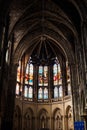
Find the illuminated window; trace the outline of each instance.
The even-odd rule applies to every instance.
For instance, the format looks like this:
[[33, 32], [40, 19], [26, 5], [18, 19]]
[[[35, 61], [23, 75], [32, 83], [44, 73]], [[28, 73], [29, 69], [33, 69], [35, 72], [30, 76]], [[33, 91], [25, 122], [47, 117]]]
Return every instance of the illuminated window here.
[[68, 65], [68, 62], [66, 62], [66, 70], [67, 82], [67, 92], [68, 90], [67, 94], [70, 95], [71, 94], [71, 90], [70, 77], [70, 69]]
[[19, 61], [19, 65], [17, 69], [17, 82], [21, 82], [21, 61]]
[[47, 99], [48, 97], [48, 88], [47, 90], [48, 84], [48, 66], [39, 66], [38, 80], [38, 86], [40, 86], [40, 88], [38, 88], [38, 99]]
[[44, 99], [48, 99], [48, 89], [46, 88], [44, 88]]
[[18, 82], [16, 85], [16, 94], [19, 95], [19, 87], [20, 89]]
[[[26, 68], [24, 68], [24, 64], [23, 66], [22, 61], [19, 61], [19, 65], [17, 69], [17, 78], [16, 93], [18, 95], [24, 93], [24, 97], [29, 98], [33, 98], [33, 65], [29, 63], [27, 63]], [[25, 86], [24, 88], [23, 90], [23, 86]], [[20, 83], [20, 88], [19, 86]], [[24, 71], [25, 70], [25, 73]]]
[[62, 97], [63, 96], [62, 93], [62, 85], [61, 87], [62, 83], [62, 78], [60, 64], [58, 63], [57, 65], [56, 62], [53, 66], [53, 78], [54, 92], [54, 98]]
[[24, 91], [24, 97], [28, 97], [28, 90], [27, 86], [25, 86]]
[[39, 66], [39, 73], [38, 80], [38, 84], [39, 86], [43, 86], [43, 67], [41, 66]]
[[21, 95], [22, 94], [22, 90], [23, 84], [22, 85], [23, 81], [23, 75], [22, 62], [20, 60], [19, 63], [17, 70], [17, 77], [16, 81], [17, 79], [16, 88], [16, 93], [17, 95]]
[[29, 65], [28, 63], [26, 67], [25, 78], [25, 84], [28, 84], [29, 78]]
[[57, 70], [57, 66], [58, 65], [54, 64], [53, 69], [53, 77], [54, 85], [58, 85], [58, 79], [57, 72], [58, 74]]
[[29, 85], [33, 85], [33, 66], [34, 65], [30, 64], [29, 69]]
[[33, 85], [33, 64], [31, 64], [27, 63], [26, 67], [25, 76], [25, 84], [27, 87], [26, 91], [28, 91], [24, 93], [26, 93], [25, 96], [25, 97], [29, 98], [33, 98], [33, 87], [32, 89]]
[[28, 92], [28, 96], [29, 98], [33, 98], [33, 88], [31, 87], [29, 87]]
[[46, 66], [44, 66], [44, 80], [43, 78], [44, 82], [44, 86], [48, 86], [48, 67]]
[[42, 88], [39, 88], [38, 93], [38, 99], [42, 99], [43, 97], [43, 93]]
[[63, 93], [62, 86], [59, 86], [59, 97], [62, 97], [63, 95]]
[[58, 98], [58, 87], [55, 87], [54, 90], [54, 98]]

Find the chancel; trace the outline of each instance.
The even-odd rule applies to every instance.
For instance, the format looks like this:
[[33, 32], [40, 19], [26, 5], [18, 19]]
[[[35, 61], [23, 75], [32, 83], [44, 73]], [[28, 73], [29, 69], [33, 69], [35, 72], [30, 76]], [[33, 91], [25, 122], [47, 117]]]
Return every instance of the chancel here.
[[80, 123], [83, 129], [87, 130], [87, 37], [87, 0], [80, 1], [82, 0], [33, 0], [8, 0], [8, 2], [1, 0], [0, 3], [0, 129], [3, 130], [74, 130], [77, 125], [80, 130]]

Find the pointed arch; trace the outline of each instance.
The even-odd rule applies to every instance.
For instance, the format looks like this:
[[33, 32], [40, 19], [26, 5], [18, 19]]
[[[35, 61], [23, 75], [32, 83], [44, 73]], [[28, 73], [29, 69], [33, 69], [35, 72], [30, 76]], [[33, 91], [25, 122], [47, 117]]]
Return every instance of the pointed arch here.
[[54, 130], [61, 130], [63, 128], [63, 124], [61, 111], [59, 108], [56, 108], [53, 113], [53, 117], [54, 121], [53, 122], [54, 126]]
[[15, 107], [14, 116], [14, 120], [13, 123], [14, 123], [13, 127], [14, 125], [13, 130], [17, 129], [16, 130], [22, 129], [21, 128], [22, 124], [21, 126], [22, 120], [22, 116], [20, 107], [18, 105]]

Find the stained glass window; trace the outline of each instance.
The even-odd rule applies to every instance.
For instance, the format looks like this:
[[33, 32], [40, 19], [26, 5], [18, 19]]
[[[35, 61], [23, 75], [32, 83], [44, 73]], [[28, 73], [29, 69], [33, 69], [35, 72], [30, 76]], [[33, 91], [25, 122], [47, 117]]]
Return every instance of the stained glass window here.
[[33, 98], [33, 88], [30, 86], [28, 90], [28, 96], [29, 98]]
[[26, 67], [25, 78], [25, 84], [28, 84], [29, 76], [29, 65], [28, 63]]
[[24, 97], [28, 97], [28, 90], [27, 86], [25, 86], [24, 91]]
[[19, 65], [17, 69], [17, 81], [20, 82], [21, 82], [21, 61], [19, 61]]
[[43, 93], [42, 88], [39, 88], [38, 93], [38, 99], [42, 99], [43, 97]]
[[69, 69], [68, 63], [66, 63], [66, 67], [67, 75], [67, 82], [70, 82], [70, 67]]
[[26, 68], [25, 77], [25, 84], [33, 85], [33, 65], [31, 64], [27, 64]]
[[62, 83], [62, 79], [61, 68], [59, 63], [55, 63], [53, 66], [53, 78], [54, 92], [54, 98], [62, 97], [62, 85], [61, 87]]
[[38, 84], [39, 86], [43, 86], [43, 67], [41, 66], [39, 66], [39, 73], [38, 80]]
[[44, 99], [48, 99], [48, 89], [46, 88], [44, 88]]
[[33, 85], [33, 66], [34, 65], [30, 64], [29, 69], [29, 84], [32, 85]]
[[57, 66], [58, 65], [54, 64], [53, 69], [53, 77], [54, 85], [58, 85], [58, 81], [57, 70]]
[[16, 94], [19, 95], [19, 87], [20, 89], [18, 82], [16, 85]]
[[62, 97], [63, 95], [63, 93], [62, 86], [59, 86], [59, 97]]
[[55, 87], [54, 90], [54, 98], [58, 98], [58, 87]]
[[[43, 86], [39, 88], [38, 91], [38, 99], [47, 99], [48, 97], [48, 89], [46, 88], [48, 85], [48, 66], [39, 66], [38, 80], [38, 86]], [[44, 89], [44, 87], [45, 87], [45, 88]]]
[[46, 66], [44, 66], [44, 86], [48, 86], [48, 67]]
[[61, 71], [60, 64], [58, 64], [58, 84], [62, 84], [62, 80]]
[[25, 90], [24, 94], [25, 92], [25, 97], [29, 98], [33, 98], [33, 64], [27, 63], [26, 67], [25, 76], [25, 83], [26, 87], [25, 85], [25, 89], [24, 92]]
[[71, 89], [70, 78], [70, 69], [68, 65], [68, 62], [66, 62], [66, 71], [67, 75], [66, 73], [67, 77], [67, 85], [68, 95], [72, 94], [71, 93]]

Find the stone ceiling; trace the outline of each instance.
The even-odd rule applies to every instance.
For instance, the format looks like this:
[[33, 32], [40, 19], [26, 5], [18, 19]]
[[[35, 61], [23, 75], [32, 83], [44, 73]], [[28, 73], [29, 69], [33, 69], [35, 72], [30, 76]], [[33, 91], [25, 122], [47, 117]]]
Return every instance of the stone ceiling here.
[[[9, 40], [13, 34], [14, 36], [14, 49], [13, 54], [14, 52], [14, 58], [21, 57], [23, 56], [26, 51], [28, 51], [30, 55], [38, 55], [38, 56], [43, 52], [45, 57], [50, 55], [51, 59], [52, 58], [55, 56], [61, 55], [63, 57], [68, 58], [68, 60], [73, 59], [74, 61], [75, 52], [75, 48], [76, 44], [78, 46], [80, 42], [79, 42], [81, 34], [81, 22], [85, 19], [87, 11], [87, 4], [86, 0], [76, 0], [78, 1], [72, 0], [32, 0], [14, 0], [10, 2], [9, 11], [10, 20], [9, 27]], [[37, 52], [37, 54], [34, 53]], [[41, 51], [44, 50], [46, 51]], [[42, 43], [43, 41], [43, 45]], [[49, 50], [50, 48], [50, 52]]]

